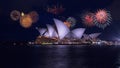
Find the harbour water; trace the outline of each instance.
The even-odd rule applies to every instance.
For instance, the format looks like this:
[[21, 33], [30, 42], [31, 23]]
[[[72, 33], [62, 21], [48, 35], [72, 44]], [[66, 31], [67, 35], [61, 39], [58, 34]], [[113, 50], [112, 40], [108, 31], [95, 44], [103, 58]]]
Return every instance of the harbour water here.
[[18, 46], [20, 45], [14, 46], [9, 45], [11, 46], [6, 45], [8, 46], [1, 46], [0, 49], [0, 68], [120, 68], [120, 46], [100, 46], [80, 45], [42, 45], [24, 46]]

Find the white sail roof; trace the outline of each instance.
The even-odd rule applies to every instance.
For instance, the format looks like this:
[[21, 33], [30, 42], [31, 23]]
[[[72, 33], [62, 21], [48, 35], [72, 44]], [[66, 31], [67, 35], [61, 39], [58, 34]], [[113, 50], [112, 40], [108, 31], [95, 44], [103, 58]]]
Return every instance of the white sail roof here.
[[65, 37], [66, 38], [71, 38], [69, 39], [74, 38], [77, 36], [73, 36], [75, 35], [70, 31]]
[[54, 19], [54, 20], [57, 30], [59, 38], [59, 39], [63, 39], [67, 33], [68, 34], [70, 32], [69, 28], [61, 21], [57, 19]]
[[50, 37], [49, 34], [49, 32], [45, 32], [44, 36], [49, 37]]
[[57, 37], [58, 37], [58, 35], [56, 31], [53, 26], [52, 26], [48, 24], [47, 25], [49, 36], [50, 38]]
[[96, 38], [102, 33], [94, 33], [89, 35], [91, 39], [92, 38]]
[[53, 35], [53, 37], [57, 37], [58, 39], [58, 32], [57, 34], [56, 30], [54, 30]]
[[38, 30], [40, 34], [41, 35], [42, 35], [48, 30], [44, 28], [41, 28], [39, 29]]
[[67, 33], [69, 34], [66, 34], [65, 38], [71, 38], [72, 36], [71, 32]]
[[91, 39], [96, 38], [102, 33], [93, 33], [91, 34], [84, 34], [83, 37], [85, 39]]
[[54, 29], [51, 25], [47, 24], [48, 31], [49, 35], [49, 37], [53, 37], [53, 34], [55, 30]]
[[82, 36], [85, 30], [85, 28], [79, 28], [72, 30], [73, 35], [74, 33], [75, 38], [80, 39], [81, 39]]
[[83, 34], [83, 38], [86, 39], [90, 39], [90, 36], [87, 34]]

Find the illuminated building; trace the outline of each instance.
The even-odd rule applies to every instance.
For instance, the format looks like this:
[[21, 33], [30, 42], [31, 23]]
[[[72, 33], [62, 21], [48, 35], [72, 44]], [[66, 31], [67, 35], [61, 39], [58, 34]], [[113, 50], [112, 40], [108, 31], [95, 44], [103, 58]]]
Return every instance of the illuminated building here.
[[[77, 28], [71, 31], [70, 30], [63, 22], [57, 19], [53, 19], [55, 24], [55, 27], [54, 27], [51, 25], [47, 24], [47, 29], [43, 28], [39, 29], [40, 35], [37, 39], [39, 39], [35, 41], [39, 43], [42, 42], [40, 43], [44, 42], [48, 42], [46, 43], [50, 42], [54, 43], [55, 42], [64, 42], [69, 43], [72, 41], [70, 40], [74, 41], [77, 39], [81, 40], [79, 39], [81, 39], [83, 34], [85, 30], [85, 28]], [[73, 40], [71, 39], [71, 37], [75, 39]], [[66, 39], [67, 38], [69, 39]]]
[[57, 29], [59, 39], [63, 39], [65, 36], [66, 35], [70, 32], [70, 29], [61, 21], [57, 19], [54, 19], [55, 24]]
[[58, 37], [58, 35], [56, 31], [53, 26], [52, 26], [48, 24], [47, 23], [47, 27], [50, 39], [51, 38]]
[[35, 41], [35, 44], [80, 44], [95, 45], [105, 45], [103, 44], [109, 45], [108, 43], [101, 40], [97, 38], [101, 33], [84, 34], [85, 30], [85, 28], [78, 28], [71, 30], [61, 21], [57, 19], [54, 19], [55, 26], [53, 27], [54, 26], [47, 24], [47, 26], [46, 24], [47, 28], [43, 28], [39, 29], [40, 34]]
[[95, 39], [102, 33], [93, 33], [91, 34], [85, 34], [83, 35], [83, 39], [87, 39], [85, 40], [90, 39]]
[[72, 31], [72, 32], [74, 35], [76, 39], [81, 39], [82, 36], [85, 30], [85, 28], [78, 28], [73, 30]]

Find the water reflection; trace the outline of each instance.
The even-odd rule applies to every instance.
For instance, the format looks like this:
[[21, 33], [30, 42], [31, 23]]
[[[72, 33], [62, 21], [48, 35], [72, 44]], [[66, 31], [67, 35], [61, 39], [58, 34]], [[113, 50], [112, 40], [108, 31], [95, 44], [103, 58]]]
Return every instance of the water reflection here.
[[7, 66], [9, 66], [9, 68], [115, 68], [119, 68], [120, 64], [120, 47], [116, 46], [89, 46], [71, 45], [46, 45], [48, 46], [42, 45], [35, 45], [37, 46], [22, 47], [18, 47], [16, 46], [4, 48], [0, 48], [1, 52], [2, 52], [1, 55], [2, 58], [0, 62], [2, 62], [4, 67], [4, 68], [8, 68]]

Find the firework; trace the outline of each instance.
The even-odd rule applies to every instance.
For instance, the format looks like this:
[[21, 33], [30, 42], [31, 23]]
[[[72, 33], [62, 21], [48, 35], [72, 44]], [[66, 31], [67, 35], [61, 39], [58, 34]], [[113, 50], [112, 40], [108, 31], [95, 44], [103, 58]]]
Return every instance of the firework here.
[[21, 16], [20, 21], [20, 25], [25, 28], [28, 28], [32, 26], [32, 20], [30, 16], [28, 15], [23, 15], [25, 16]]
[[39, 19], [39, 14], [35, 11], [30, 12], [29, 14], [32, 19], [33, 23], [37, 22]]
[[72, 25], [68, 22], [64, 22], [65, 25], [70, 28], [71, 26]]
[[94, 24], [96, 21], [94, 13], [87, 12], [82, 15], [82, 20], [83, 22], [82, 23], [86, 24], [84, 25], [91, 27], [89, 26], [94, 26]]
[[22, 12], [21, 15], [22, 16], [26, 15]]
[[47, 7], [47, 12], [55, 14], [60, 14], [64, 12], [65, 8], [64, 9], [62, 5], [56, 5], [52, 7], [52, 6]]
[[74, 27], [76, 23], [76, 19], [73, 17], [68, 17], [66, 21], [67, 22], [63, 22], [67, 25], [69, 26], [67, 27]]
[[13, 10], [10, 14], [11, 19], [15, 21], [19, 20], [20, 16], [20, 12], [16, 10]]
[[95, 15], [97, 23], [96, 21], [95, 24], [95, 25], [99, 27], [100, 28], [104, 28], [109, 25], [110, 25], [112, 19], [110, 13], [107, 11], [103, 9], [102, 10], [98, 10]]

